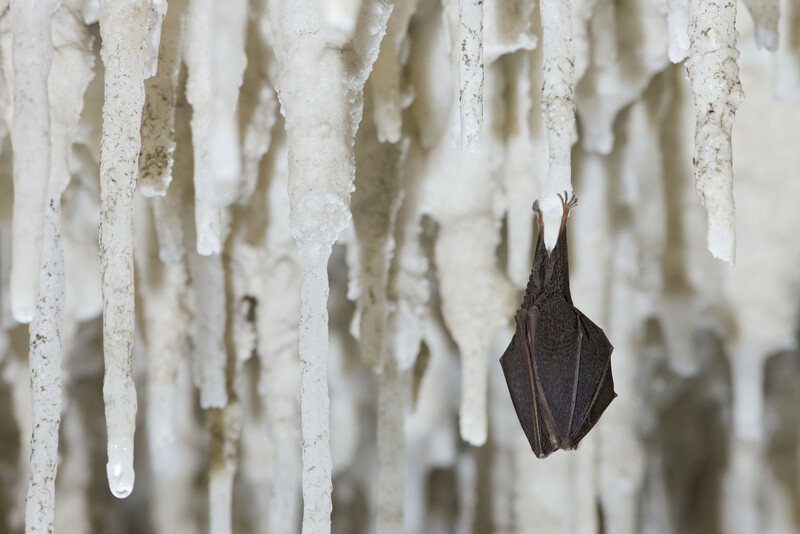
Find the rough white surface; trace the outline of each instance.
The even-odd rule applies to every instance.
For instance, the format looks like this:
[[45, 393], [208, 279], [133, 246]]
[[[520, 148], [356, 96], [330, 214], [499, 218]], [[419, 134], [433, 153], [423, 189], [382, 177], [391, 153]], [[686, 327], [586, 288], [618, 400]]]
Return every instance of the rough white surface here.
[[134, 295], [132, 205], [138, 174], [141, 114], [144, 101], [145, 56], [142, 45], [147, 31], [148, 6], [144, 1], [102, 0], [100, 4], [100, 30], [103, 43], [101, 54], [105, 68], [105, 85], [103, 111], [103, 132], [100, 167], [101, 187], [100, 249], [103, 284], [104, 351], [105, 373], [103, 389], [108, 437], [108, 454], [107, 475], [112, 493], [119, 498], [127, 497], [133, 489], [133, 440], [137, 402], [132, 373], [131, 355], [134, 339]]
[[[149, 77], [145, 84], [146, 97], [142, 123], [142, 147], [139, 161], [140, 171], [140, 191], [145, 196], [163, 196], [172, 180], [173, 154], [175, 149], [174, 128], [179, 73], [181, 65], [181, 25], [186, 8], [187, 0], [173, 0], [169, 5], [166, 16], [159, 10], [168, 8], [165, 0], [159, 0], [151, 4], [151, 15], [154, 9], [163, 19], [163, 23], [159, 23], [158, 31], [152, 30], [151, 37], [148, 41], [148, 46], [156, 45], [155, 51], [148, 50], [148, 54], [155, 52], [155, 57], [150, 58], [147, 65]], [[149, 71], [157, 65], [157, 70]]]
[[542, 28], [543, 80], [542, 93], [542, 109], [545, 120], [549, 150], [549, 164], [546, 184], [539, 203], [544, 219], [544, 239], [547, 250], [552, 250], [556, 243], [562, 210], [561, 200], [556, 195], [572, 194], [571, 171], [571, 149], [576, 137], [575, 103], [574, 99], [575, 87], [574, 71], [575, 57], [575, 50], [572, 38], [573, 32], [570, 0], [541, 0], [540, 5]]
[[10, 23], [13, 29], [13, 124], [11, 128], [11, 138], [14, 155], [14, 176], [13, 243], [10, 287], [12, 312], [16, 321], [27, 324], [33, 318], [36, 301], [39, 268], [41, 264], [42, 244], [50, 167], [50, 109], [47, 88], [47, 81], [53, 54], [53, 49], [50, 31], [50, 19], [58, 3], [54, 0], [41, 1], [31, 5], [21, 0], [16, 0], [10, 4]]
[[52, 155], [51, 159], [41, 265], [36, 312], [29, 328], [30, 345], [29, 362], [31, 373], [31, 396], [33, 427], [31, 442], [30, 474], [26, 502], [26, 532], [52, 532], [55, 524], [55, 482], [58, 463], [59, 433], [62, 405], [62, 332], [65, 309], [66, 280], [61, 232], [61, 197], [70, 180], [68, 162], [83, 101], [83, 94], [92, 75], [93, 57], [90, 53], [90, 38], [81, 21], [74, 16], [75, 2], [66, 2], [52, 17], [54, 55], [48, 85], [49, 100], [61, 103], [49, 111]]
[[698, 196], [708, 212], [708, 249], [714, 257], [733, 263], [735, 256], [735, 236], [731, 131], [736, 110], [744, 97], [739, 79], [738, 52], [736, 48], [736, 3], [724, 1], [701, 2], [697, 0], [691, 0], [689, 33], [691, 45], [687, 68], [692, 84], [696, 117], [695, 136], [695, 174]]
[[480, 148], [483, 142], [484, 82], [484, 0], [459, 0], [459, 45], [457, 52], [459, 59], [459, 104], [460, 126], [460, 145], [462, 150], [466, 152], [474, 152]]
[[29, 355], [33, 428], [31, 439], [30, 471], [26, 503], [26, 533], [44, 533], [53, 531], [55, 508], [55, 482], [58, 463], [58, 447], [62, 400], [62, 362], [61, 329], [63, 320], [65, 287], [63, 255], [60, 232], [60, 201], [61, 187], [52, 180], [48, 197], [49, 205], [46, 211], [39, 295], [36, 312], [30, 325], [30, 351]]
[[372, 0], [363, 5], [363, 24], [347, 52], [337, 53], [330, 46], [337, 36], [327, 31], [314, 2], [268, 2], [268, 11], [280, 71], [277, 88], [286, 125], [289, 150], [289, 193], [292, 232], [297, 243], [302, 270], [299, 349], [301, 362], [301, 414], [303, 441], [303, 534], [321, 534], [330, 531], [331, 495], [331, 464], [329, 438], [329, 405], [326, 360], [328, 341], [328, 315], [326, 307], [329, 290], [327, 274], [327, 263], [333, 243], [349, 219], [348, 202], [354, 174], [353, 147], [355, 132], [361, 117], [363, 85], [376, 58], [392, 7], [384, 1]]

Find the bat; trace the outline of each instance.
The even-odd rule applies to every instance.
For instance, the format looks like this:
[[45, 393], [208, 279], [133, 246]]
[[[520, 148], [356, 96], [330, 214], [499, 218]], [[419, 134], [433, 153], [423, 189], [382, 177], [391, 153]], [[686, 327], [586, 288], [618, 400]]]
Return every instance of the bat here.
[[568, 257], [566, 223], [570, 210], [577, 205], [577, 197], [565, 193], [561, 198], [563, 210], [557, 242], [551, 253], [547, 252], [544, 242], [544, 222], [537, 200], [532, 207], [538, 216], [539, 233], [535, 250], [532, 271], [522, 304], [515, 317], [516, 331], [500, 361], [517, 415], [533, 451], [541, 459], [559, 449], [575, 449], [581, 440], [597, 422], [615, 396], [610, 360], [613, 348], [603, 331], [573, 305], [569, 285]]

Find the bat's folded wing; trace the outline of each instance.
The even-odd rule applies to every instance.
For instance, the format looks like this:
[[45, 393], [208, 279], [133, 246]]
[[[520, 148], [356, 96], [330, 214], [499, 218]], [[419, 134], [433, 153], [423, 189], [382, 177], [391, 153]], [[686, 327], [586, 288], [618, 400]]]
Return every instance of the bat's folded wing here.
[[527, 340], [534, 336], [539, 314], [535, 307], [529, 311], [523, 309], [518, 311], [516, 332], [500, 361], [518, 418], [534, 453], [541, 458], [545, 457], [555, 450], [540, 408], [540, 400], [535, 390], [530, 345]]
[[582, 339], [579, 358], [574, 415], [569, 437], [573, 447], [582, 439], [597, 422], [602, 414], [616, 395], [614, 388], [610, 362], [610, 358], [613, 348], [602, 329], [575, 308], [578, 324], [578, 329]]

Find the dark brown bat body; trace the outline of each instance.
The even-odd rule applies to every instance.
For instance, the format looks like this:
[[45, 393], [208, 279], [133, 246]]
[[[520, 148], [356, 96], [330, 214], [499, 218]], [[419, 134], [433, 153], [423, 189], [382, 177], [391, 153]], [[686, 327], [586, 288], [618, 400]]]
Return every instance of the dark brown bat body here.
[[533, 209], [538, 213], [539, 231], [532, 272], [521, 308], [516, 315], [516, 332], [500, 361], [518, 417], [534, 453], [542, 459], [558, 449], [574, 449], [595, 424], [615, 396], [610, 360], [613, 348], [602, 330], [573, 306], [569, 286], [568, 257], [566, 223], [569, 211], [577, 202], [574, 196], [568, 200], [564, 194], [562, 219], [558, 239], [552, 253], [548, 254], [544, 243], [543, 218], [536, 202]]

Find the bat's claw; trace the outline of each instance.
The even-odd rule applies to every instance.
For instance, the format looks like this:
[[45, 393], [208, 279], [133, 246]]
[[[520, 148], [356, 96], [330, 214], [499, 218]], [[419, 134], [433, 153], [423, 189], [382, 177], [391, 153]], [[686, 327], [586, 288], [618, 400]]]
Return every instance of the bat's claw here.
[[563, 214], [562, 218], [565, 220], [568, 215], [570, 210], [576, 206], [577, 206], [578, 202], [577, 196], [573, 193], [571, 196], [567, 191], [563, 191], [563, 197], [561, 193], [557, 195], [562, 203], [563, 210]]
[[532, 206], [532, 210], [540, 217], [542, 216], [542, 212], [537, 198], [537, 200], [535, 200]]
[[577, 196], [573, 193], [570, 195], [566, 190], [561, 194], [557, 195], [562, 202], [562, 204], [565, 208], [573, 208], [577, 206], [578, 202]]

